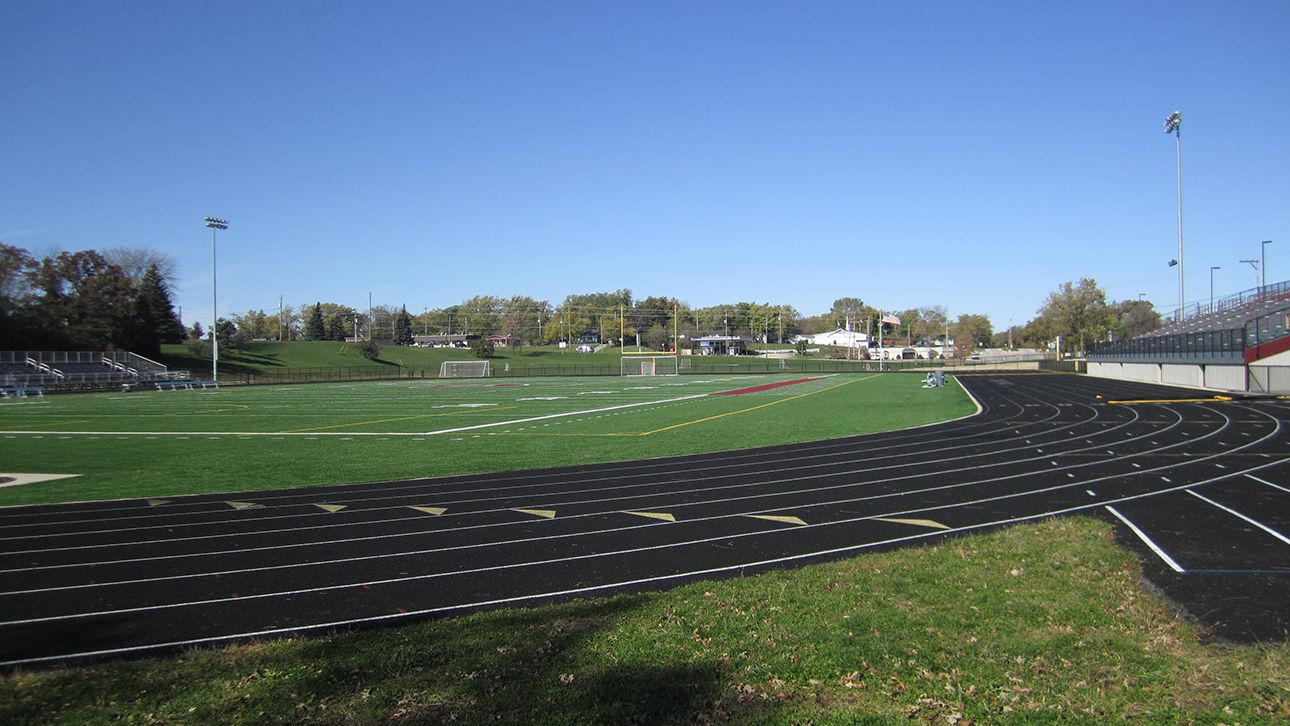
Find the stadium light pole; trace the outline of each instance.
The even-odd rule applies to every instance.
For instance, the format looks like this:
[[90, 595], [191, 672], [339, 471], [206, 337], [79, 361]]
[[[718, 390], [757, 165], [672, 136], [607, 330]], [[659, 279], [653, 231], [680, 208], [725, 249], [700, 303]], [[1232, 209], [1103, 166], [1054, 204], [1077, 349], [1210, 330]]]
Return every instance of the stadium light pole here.
[[1215, 270], [1221, 269], [1221, 266], [1211, 266], [1210, 271], [1210, 307], [1209, 312], [1212, 314], [1214, 310], [1214, 278], [1213, 274]]
[[1266, 266], [1265, 262], [1266, 256], [1266, 245], [1271, 243], [1271, 240], [1266, 240], [1261, 242], [1260, 271], [1260, 295], [1262, 295], [1264, 287], [1266, 283]]
[[216, 236], [217, 230], [228, 230], [228, 221], [220, 218], [206, 217], [204, 221], [206, 226], [212, 230], [212, 357], [212, 380], [218, 382], [218, 326], [217, 303], [217, 277], [216, 254]]
[[1185, 297], [1184, 292], [1184, 264], [1182, 194], [1181, 153], [1180, 129], [1181, 125], [1181, 111], [1175, 111], [1166, 118], [1164, 129], [1166, 134], [1174, 133], [1176, 140], [1177, 185], [1178, 213], [1178, 257], [1177, 255], [1179, 302], [1176, 316], [1178, 320], [1182, 320]]

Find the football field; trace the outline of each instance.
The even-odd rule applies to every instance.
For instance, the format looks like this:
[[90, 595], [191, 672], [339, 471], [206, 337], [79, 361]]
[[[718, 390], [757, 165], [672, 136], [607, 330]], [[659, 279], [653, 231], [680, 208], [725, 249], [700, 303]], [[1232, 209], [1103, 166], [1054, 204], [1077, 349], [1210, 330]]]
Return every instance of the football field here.
[[976, 408], [955, 382], [939, 390], [923, 390], [919, 376], [900, 374], [800, 374], [762, 375], [410, 380], [53, 396], [0, 403], [0, 455], [4, 473], [62, 474], [74, 477], [0, 488], [0, 504], [161, 495], [365, 481], [615, 461], [829, 438], [920, 425], [970, 414]]

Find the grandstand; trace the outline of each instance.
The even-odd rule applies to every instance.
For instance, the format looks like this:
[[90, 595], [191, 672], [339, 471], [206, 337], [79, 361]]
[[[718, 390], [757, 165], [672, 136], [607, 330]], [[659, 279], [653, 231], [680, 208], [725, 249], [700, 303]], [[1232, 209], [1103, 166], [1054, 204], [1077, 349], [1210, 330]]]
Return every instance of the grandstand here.
[[1290, 281], [1242, 292], [1211, 305], [1199, 306], [1152, 332], [1130, 339], [1099, 344], [1088, 356], [1088, 372], [1093, 375], [1238, 392], [1269, 393], [1290, 393]]
[[127, 351], [0, 351], [0, 387], [39, 387], [46, 390], [104, 390], [118, 388], [123, 384], [182, 379], [190, 377], [188, 371], [171, 371], [165, 365]]

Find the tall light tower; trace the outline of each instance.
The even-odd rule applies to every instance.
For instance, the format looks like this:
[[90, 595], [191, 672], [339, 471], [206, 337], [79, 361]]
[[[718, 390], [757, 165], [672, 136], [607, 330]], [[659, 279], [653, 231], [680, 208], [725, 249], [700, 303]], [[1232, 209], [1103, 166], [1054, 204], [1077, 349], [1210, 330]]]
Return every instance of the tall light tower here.
[[228, 230], [228, 221], [220, 218], [206, 217], [204, 220], [205, 226], [212, 229], [212, 326], [211, 330], [213, 362], [212, 369], [212, 379], [218, 381], [218, 333], [217, 297], [216, 234], [217, 230]]
[[1181, 111], [1175, 111], [1166, 118], [1164, 129], [1166, 134], [1174, 133], [1176, 138], [1177, 179], [1178, 217], [1178, 257], [1177, 255], [1179, 302], [1176, 316], [1178, 320], [1182, 320], [1185, 297], [1184, 292], [1183, 216], [1182, 209], [1181, 145], [1180, 137], [1181, 117]]

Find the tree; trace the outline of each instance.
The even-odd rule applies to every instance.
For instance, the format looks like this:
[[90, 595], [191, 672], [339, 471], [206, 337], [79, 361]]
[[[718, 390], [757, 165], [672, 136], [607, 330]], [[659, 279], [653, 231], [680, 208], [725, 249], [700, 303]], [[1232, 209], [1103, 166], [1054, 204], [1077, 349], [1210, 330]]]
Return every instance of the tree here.
[[471, 350], [475, 357], [482, 359], [490, 358], [494, 353], [494, 344], [486, 337], [482, 337], [472, 343]]
[[396, 345], [410, 345], [413, 341], [412, 320], [404, 304], [395, 318], [393, 339]]
[[1150, 301], [1140, 300], [1127, 300], [1114, 303], [1111, 307], [1111, 312], [1114, 318], [1113, 333], [1122, 338], [1132, 338], [1152, 331], [1159, 327], [1161, 318]]
[[249, 339], [249, 335], [244, 331], [239, 330], [233, 321], [225, 318], [218, 318], [215, 329], [218, 344], [221, 349], [240, 350]]
[[374, 339], [369, 338], [356, 343], [356, 348], [362, 357], [369, 360], [378, 360], [380, 353], [380, 348]]
[[189, 340], [203, 340], [205, 336], [205, 333], [203, 328], [199, 322], [195, 322], [191, 328], [187, 332]]
[[0, 339], [8, 348], [28, 345], [32, 323], [31, 319], [32, 291], [30, 283], [30, 276], [36, 264], [35, 260], [23, 249], [0, 243]]
[[262, 310], [251, 310], [242, 315], [235, 315], [231, 318], [238, 329], [245, 332], [252, 339], [269, 337], [271, 327], [273, 332], [277, 332], [277, 321], [273, 320]]
[[155, 265], [149, 265], [137, 287], [134, 302], [134, 327], [131, 337], [131, 348], [144, 355], [154, 356], [160, 353], [160, 343], [178, 343], [184, 339], [183, 326], [176, 315], [166, 283]]
[[158, 275], [162, 283], [168, 290], [173, 288], [175, 282], [177, 266], [175, 260], [168, 255], [145, 247], [117, 247], [103, 250], [102, 255], [109, 262], [121, 268], [126, 275], [137, 285], [141, 282], [151, 269]]
[[965, 349], [970, 353], [975, 347], [990, 345], [993, 333], [991, 323], [987, 315], [979, 314], [960, 314], [956, 322], [953, 326], [953, 336], [955, 340], [956, 350], [960, 350], [961, 338], [963, 344], [969, 346]]
[[134, 288], [124, 271], [93, 250], [73, 253], [63, 252], [55, 258], [45, 258], [31, 273], [29, 279], [37, 292], [35, 320], [36, 334], [46, 346], [103, 349], [128, 346], [134, 325]]
[[321, 303], [316, 303], [307, 315], [302, 332], [303, 338], [310, 341], [324, 340], [327, 336], [324, 327]]
[[1104, 338], [1114, 322], [1112, 313], [1106, 302], [1105, 294], [1092, 278], [1082, 278], [1077, 285], [1067, 281], [1051, 294], [1039, 315], [1048, 321], [1052, 333], [1068, 340], [1066, 348], [1084, 352], [1093, 341]]
[[[347, 321], [345, 317], [339, 314], [334, 314], [327, 318], [327, 330], [324, 339], [335, 341], [345, 341], [350, 331], [347, 325]], [[369, 333], [368, 340], [373, 339]]]

